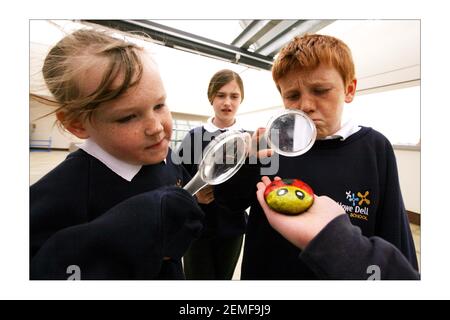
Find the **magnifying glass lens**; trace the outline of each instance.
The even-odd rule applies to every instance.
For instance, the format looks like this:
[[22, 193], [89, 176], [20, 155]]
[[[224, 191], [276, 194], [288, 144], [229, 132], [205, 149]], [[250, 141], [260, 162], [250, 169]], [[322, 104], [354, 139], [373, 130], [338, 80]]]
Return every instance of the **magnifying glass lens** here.
[[314, 123], [304, 112], [297, 110], [284, 110], [271, 118], [267, 126], [266, 133], [266, 138], [270, 148], [279, 154], [286, 156], [292, 157], [300, 155], [308, 151], [314, 144], [316, 137], [316, 128]]
[[219, 135], [207, 145], [204, 151], [202, 160], [198, 168], [198, 172], [184, 188], [193, 195], [207, 185], [216, 185], [224, 182], [233, 176], [240, 168], [244, 163], [249, 151], [251, 136], [247, 132], [233, 131], [229, 131]]
[[219, 184], [225, 181], [233, 175], [243, 164], [248, 154], [250, 138], [249, 133], [237, 132], [227, 132], [215, 138], [209, 148], [205, 149], [203, 160], [204, 164], [201, 173], [202, 179], [210, 184]]

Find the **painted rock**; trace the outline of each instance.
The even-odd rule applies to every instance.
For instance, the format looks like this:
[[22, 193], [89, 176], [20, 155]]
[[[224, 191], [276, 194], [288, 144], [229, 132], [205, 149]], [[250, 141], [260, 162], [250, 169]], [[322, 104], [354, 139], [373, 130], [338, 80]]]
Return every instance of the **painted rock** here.
[[297, 179], [284, 179], [280, 180], [275, 180], [266, 187], [264, 194], [265, 199], [270, 208], [278, 212], [289, 215], [297, 215], [308, 209], [313, 204], [314, 198], [314, 193], [311, 187], [302, 181]]

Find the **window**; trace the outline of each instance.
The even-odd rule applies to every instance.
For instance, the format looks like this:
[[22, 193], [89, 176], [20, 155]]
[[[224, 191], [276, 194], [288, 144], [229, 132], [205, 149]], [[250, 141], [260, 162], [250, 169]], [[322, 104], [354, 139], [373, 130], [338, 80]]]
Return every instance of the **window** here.
[[199, 121], [190, 121], [186, 120], [174, 119], [173, 122], [173, 127], [172, 138], [170, 144], [170, 146], [172, 150], [176, 150], [182, 141], [183, 139], [190, 130], [196, 127], [204, 125], [203, 124], [203, 123]]

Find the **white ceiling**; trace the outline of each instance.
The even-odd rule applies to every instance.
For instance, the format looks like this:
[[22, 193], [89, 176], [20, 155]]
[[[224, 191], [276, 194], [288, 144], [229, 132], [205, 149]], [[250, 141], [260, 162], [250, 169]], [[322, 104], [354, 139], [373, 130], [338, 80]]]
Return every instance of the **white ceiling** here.
[[[406, 84], [420, 80], [420, 20], [338, 20], [318, 32], [335, 36], [346, 42], [352, 50], [356, 66], [359, 90], [386, 86], [398, 83]], [[172, 111], [184, 113], [208, 116], [212, 114], [212, 109], [207, 99], [207, 87], [210, 77], [217, 71], [224, 68], [229, 68], [239, 73], [243, 79], [245, 88], [245, 99], [240, 109], [240, 114], [279, 106], [281, 101], [274, 85], [269, 71], [255, 69], [145, 42], [145, 46], [152, 52], [159, 66], [168, 96], [168, 102]], [[80, 27], [77, 23], [62, 20], [56, 21], [62, 31], [53, 23], [43, 20], [30, 20], [30, 69], [32, 90], [46, 90], [39, 71], [49, 46], [59, 40], [64, 34]], [[171, 20], [167, 25], [193, 33], [197, 31], [199, 35], [210, 38], [216, 35], [215, 40], [230, 43], [239, 31], [239, 22], [235, 20], [198, 20], [183, 21]], [[163, 24], [163, 19], [157, 22]]]

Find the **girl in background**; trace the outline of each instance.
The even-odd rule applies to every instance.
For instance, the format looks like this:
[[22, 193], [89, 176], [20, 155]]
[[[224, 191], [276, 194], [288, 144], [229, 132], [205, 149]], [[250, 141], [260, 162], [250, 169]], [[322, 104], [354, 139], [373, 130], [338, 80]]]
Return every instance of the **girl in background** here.
[[[228, 280], [232, 278], [235, 267], [239, 257], [246, 225], [247, 215], [244, 210], [231, 210], [225, 205], [218, 204], [215, 200], [214, 190], [213, 186], [207, 186], [196, 194], [200, 206], [205, 213], [205, 226], [200, 239], [194, 241], [184, 257], [184, 268], [187, 279], [198, 280]], [[210, 118], [204, 126], [192, 129], [187, 135], [180, 146], [178, 154], [183, 160], [183, 164], [191, 176], [195, 175], [202, 157], [202, 152], [211, 140], [220, 134], [228, 130], [242, 130], [235, 117], [239, 107], [244, 98], [244, 89], [242, 80], [236, 72], [225, 69], [214, 74], [209, 83], [207, 94], [214, 111], [214, 116]], [[185, 152], [190, 153], [187, 158]]]

